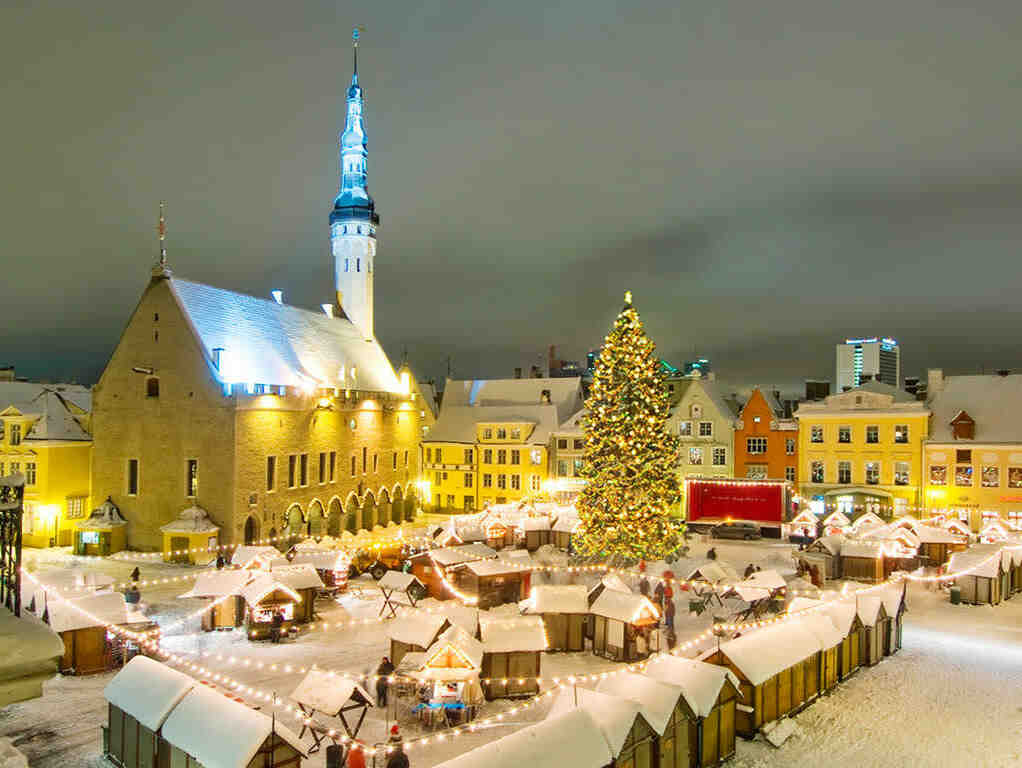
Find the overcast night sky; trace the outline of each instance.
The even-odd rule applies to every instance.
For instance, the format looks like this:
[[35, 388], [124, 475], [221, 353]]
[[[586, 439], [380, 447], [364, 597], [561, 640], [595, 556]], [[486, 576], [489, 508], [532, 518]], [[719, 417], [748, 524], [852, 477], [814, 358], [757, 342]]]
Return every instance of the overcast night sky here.
[[579, 358], [602, 339], [629, 288], [661, 355], [677, 363], [695, 353], [708, 356], [727, 382], [797, 388], [803, 378], [833, 378], [833, 344], [848, 335], [893, 335], [903, 345], [903, 374], [1021, 367], [1022, 258], [1022, 2], [985, 0], [982, 11], [932, 0], [641, 2], [267, 2], [6, 2], [0, 20], [0, 62], [3, 71], [0, 364], [16, 364], [20, 375], [96, 379], [150, 275], [158, 199], [168, 200], [169, 260], [176, 275], [262, 296], [279, 287], [289, 302], [314, 307], [334, 296], [327, 218], [338, 183], [337, 139], [351, 67], [350, 28], [363, 26], [359, 76], [366, 91], [370, 186], [381, 215], [376, 291], [377, 334], [394, 360], [406, 344], [419, 375], [443, 375], [450, 354], [456, 376], [504, 376], [556, 343], [562, 357]]

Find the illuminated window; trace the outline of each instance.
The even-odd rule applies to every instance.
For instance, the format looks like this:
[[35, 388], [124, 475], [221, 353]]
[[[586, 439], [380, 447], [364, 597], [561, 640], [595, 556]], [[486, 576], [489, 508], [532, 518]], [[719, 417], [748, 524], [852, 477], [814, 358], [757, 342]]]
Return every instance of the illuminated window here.
[[689, 449], [689, 464], [694, 465], [703, 465], [703, 449], [698, 447], [693, 447]]
[[530, 453], [530, 458], [531, 464], [536, 466], [541, 465], [543, 457], [543, 453], [541, 449], [532, 449]]
[[723, 447], [714, 447], [712, 450], [712, 464], [715, 466], [726, 466], [727, 462], [727, 449]]
[[71, 519], [77, 519], [85, 517], [85, 497], [79, 496], [77, 497], [69, 497], [67, 500], [67, 507], [66, 518]]
[[1012, 488], [1022, 488], [1022, 467], [1008, 467], [1008, 486]]
[[520, 465], [520, 451], [516, 449], [510, 450], [511, 465]]
[[838, 461], [838, 483], [843, 484], [851, 484], [851, 461]]
[[679, 424], [679, 436], [684, 437], [688, 437], [692, 436], [692, 421], [681, 421]]
[[198, 462], [194, 459], [189, 459], [186, 463], [186, 497], [193, 498], [197, 497], [198, 483], [197, 472]]
[[796, 468], [792, 466], [786, 466], [785, 469], [785, 479], [790, 482], [794, 482], [796, 479]]
[[938, 486], [943, 486], [947, 484], [947, 466], [943, 465], [931, 465], [929, 472], [929, 481], [931, 485]]
[[910, 466], [909, 462], [899, 461], [894, 463], [894, 484], [897, 485], [905, 486], [909, 485], [910, 479]]
[[581, 472], [583, 464], [583, 460], [579, 458], [573, 459], [574, 476], [581, 476]]
[[29, 486], [35, 486], [37, 481], [36, 476], [36, 468], [37, 466], [35, 462], [26, 462], [26, 484]]
[[999, 487], [1000, 483], [999, 476], [999, 466], [983, 466], [981, 470], [981, 483], [982, 487]]
[[750, 454], [765, 454], [767, 451], [767, 437], [749, 437], [747, 440], [747, 452]]
[[813, 461], [810, 465], [810, 470], [811, 482], [816, 483], [824, 483], [824, 461]]
[[908, 425], [896, 425], [894, 429], [894, 443], [908, 443], [909, 433]]
[[815, 425], [811, 427], [811, 437], [810, 439], [812, 443], [824, 443], [824, 434], [822, 425]]
[[877, 485], [880, 481], [880, 462], [865, 462], [865, 481], [867, 485]]
[[973, 469], [971, 465], [956, 465], [955, 470], [955, 485], [961, 487], [971, 487], [973, 484]]
[[1022, 511], [1008, 511], [1007, 517], [1009, 524], [1017, 529], [1022, 527]]
[[520, 428], [511, 428], [510, 432], [510, 436], [512, 440], [521, 440], [521, 433]]
[[266, 462], [266, 488], [267, 492], [273, 492], [275, 485], [275, 480], [276, 456], [268, 456]]
[[794, 455], [796, 451], [796, 440], [792, 438], [787, 438], [785, 442], [785, 449], [786, 455]]
[[851, 443], [851, 426], [839, 426], [838, 431], [838, 443]]
[[763, 480], [767, 478], [767, 468], [765, 465], [757, 464], [749, 464], [746, 468], [746, 477], [750, 479]]
[[874, 444], [879, 443], [879, 431], [877, 425], [870, 425], [866, 427], [866, 444]]

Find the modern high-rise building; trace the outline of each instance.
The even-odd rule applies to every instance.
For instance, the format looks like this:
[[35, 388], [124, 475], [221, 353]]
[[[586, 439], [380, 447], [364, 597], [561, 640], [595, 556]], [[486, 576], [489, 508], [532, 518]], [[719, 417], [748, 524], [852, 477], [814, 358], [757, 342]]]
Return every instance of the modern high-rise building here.
[[900, 347], [895, 339], [887, 337], [872, 337], [870, 338], [847, 339], [844, 343], [836, 345], [836, 369], [835, 392], [840, 392], [857, 387], [865, 381], [875, 380], [900, 388], [901, 384]]

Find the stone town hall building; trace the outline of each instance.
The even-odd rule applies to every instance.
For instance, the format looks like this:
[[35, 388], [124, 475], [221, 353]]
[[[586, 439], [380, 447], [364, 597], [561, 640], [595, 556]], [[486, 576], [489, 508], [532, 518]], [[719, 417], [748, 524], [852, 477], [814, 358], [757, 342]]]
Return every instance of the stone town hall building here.
[[220, 530], [220, 543], [241, 543], [289, 533], [337, 533], [410, 518], [414, 509], [419, 443], [429, 410], [407, 368], [396, 373], [374, 335], [373, 281], [379, 218], [367, 186], [367, 149], [357, 63], [347, 94], [347, 115], [340, 141], [341, 182], [329, 220], [337, 297], [319, 312], [287, 305], [277, 298], [259, 298], [179, 278], [168, 268], [161, 215], [161, 254], [150, 281], [94, 391], [92, 483], [96, 500], [111, 498], [127, 522], [128, 546], [156, 550], [162, 543], [160, 528], [192, 506], [204, 508]]

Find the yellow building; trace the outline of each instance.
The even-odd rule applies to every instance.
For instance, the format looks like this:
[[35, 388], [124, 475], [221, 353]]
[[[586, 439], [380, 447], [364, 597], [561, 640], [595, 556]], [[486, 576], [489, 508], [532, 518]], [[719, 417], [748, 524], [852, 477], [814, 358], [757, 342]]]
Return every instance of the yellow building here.
[[72, 544], [76, 521], [82, 521], [88, 516], [90, 508], [90, 462], [92, 439], [89, 433], [91, 394], [88, 388], [76, 385], [49, 385], [20, 381], [0, 381], [0, 476], [21, 472], [26, 476], [23, 528], [23, 545], [31, 547], [68, 546]]
[[924, 445], [925, 489], [925, 506], [929, 514], [944, 514], [963, 520], [977, 533], [987, 520], [1001, 519], [1022, 528], [1022, 424], [1017, 406], [1022, 400], [1022, 375], [980, 375], [943, 377], [942, 371], [929, 371], [930, 405], [933, 415], [930, 439]]
[[558, 379], [521, 379], [464, 381], [447, 380], [438, 419], [423, 442], [423, 481], [433, 508], [440, 511], [472, 511], [493, 504], [517, 501], [541, 493], [550, 474], [551, 441], [560, 424], [581, 407], [582, 396], [579, 378]]
[[800, 403], [795, 415], [798, 421], [799, 488], [803, 499], [818, 513], [838, 509], [852, 518], [868, 510], [886, 517], [918, 511], [922, 496], [922, 445], [928, 434], [930, 410], [908, 393], [880, 382], [867, 382], [860, 387], [827, 397], [824, 401]]

